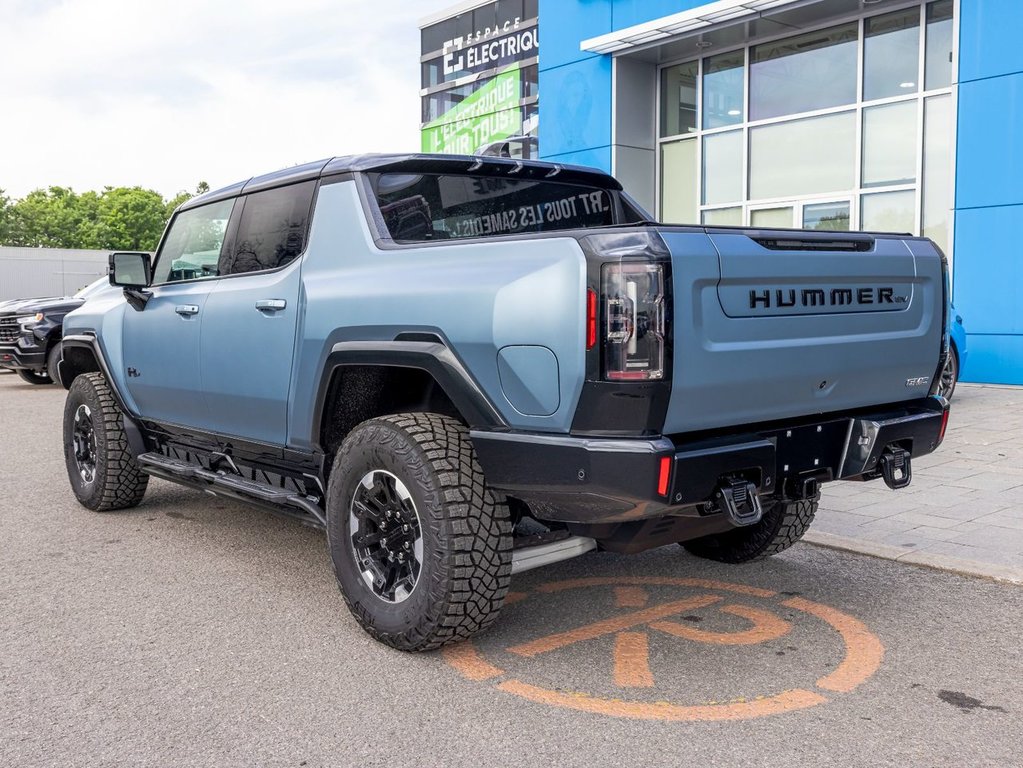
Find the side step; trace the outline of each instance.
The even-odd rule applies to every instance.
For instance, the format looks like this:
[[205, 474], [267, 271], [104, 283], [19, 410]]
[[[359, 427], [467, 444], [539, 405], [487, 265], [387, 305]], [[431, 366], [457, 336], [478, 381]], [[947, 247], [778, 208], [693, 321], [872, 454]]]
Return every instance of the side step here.
[[325, 516], [319, 506], [310, 498], [286, 489], [271, 486], [235, 475], [207, 469], [181, 460], [150, 452], [141, 454], [137, 460], [143, 470], [149, 474], [189, 485], [201, 490], [257, 504], [296, 518], [313, 527], [324, 528], [326, 524]]
[[572, 536], [552, 542], [539, 544], [514, 549], [512, 555], [512, 575], [539, 567], [576, 557], [597, 548], [597, 542], [593, 538], [578, 536]]

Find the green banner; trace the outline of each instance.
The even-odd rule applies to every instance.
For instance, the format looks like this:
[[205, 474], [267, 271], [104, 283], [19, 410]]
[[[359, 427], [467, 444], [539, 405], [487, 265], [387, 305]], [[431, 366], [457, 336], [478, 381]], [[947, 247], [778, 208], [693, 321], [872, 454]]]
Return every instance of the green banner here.
[[482, 145], [521, 134], [522, 128], [522, 117], [519, 101], [521, 97], [521, 81], [519, 64], [515, 64], [499, 74], [450, 110], [424, 127], [422, 131], [422, 152], [429, 153], [471, 154]]

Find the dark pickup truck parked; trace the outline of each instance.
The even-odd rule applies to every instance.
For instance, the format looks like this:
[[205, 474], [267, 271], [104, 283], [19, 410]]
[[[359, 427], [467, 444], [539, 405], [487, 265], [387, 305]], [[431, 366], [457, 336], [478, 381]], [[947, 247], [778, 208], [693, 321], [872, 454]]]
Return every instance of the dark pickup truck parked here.
[[0, 304], [0, 368], [13, 370], [27, 383], [40, 385], [58, 383], [58, 364], [61, 357], [62, 323], [67, 314], [83, 305], [89, 297], [109, 288], [109, 280], [105, 277], [90, 284], [70, 297], [47, 297], [10, 301]]
[[948, 353], [946, 260], [926, 238], [880, 234], [673, 226], [652, 222], [611, 177], [591, 169], [502, 158], [396, 155], [337, 158], [258, 177], [189, 201], [176, 211], [156, 254], [112, 254], [110, 280], [124, 291], [98, 297], [66, 317], [61, 379], [69, 391], [64, 418], [65, 458], [71, 486], [80, 503], [94, 510], [126, 509], [141, 502], [150, 475], [246, 501], [326, 529], [335, 575], [353, 615], [373, 637], [400, 649], [424, 650], [470, 636], [495, 621], [514, 573], [601, 548], [626, 553], [678, 542], [697, 556], [738, 564], [779, 552], [800, 539], [815, 515], [822, 486], [838, 479], [908, 485], [913, 458], [934, 451], [943, 440], [949, 405], [936, 391]]

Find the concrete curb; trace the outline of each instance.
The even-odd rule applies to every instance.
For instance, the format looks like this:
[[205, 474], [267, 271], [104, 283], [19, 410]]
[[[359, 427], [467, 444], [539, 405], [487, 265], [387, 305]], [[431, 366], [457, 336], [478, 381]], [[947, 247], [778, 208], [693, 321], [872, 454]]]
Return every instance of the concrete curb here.
[[827, 533], [810, 531], [805, 534], [801, 541], [818, 546], [861, 554], [971, 576], [977, 576], [1011, 584], [1023, 585], [1023, 568], [987, 563], [938, 554]]

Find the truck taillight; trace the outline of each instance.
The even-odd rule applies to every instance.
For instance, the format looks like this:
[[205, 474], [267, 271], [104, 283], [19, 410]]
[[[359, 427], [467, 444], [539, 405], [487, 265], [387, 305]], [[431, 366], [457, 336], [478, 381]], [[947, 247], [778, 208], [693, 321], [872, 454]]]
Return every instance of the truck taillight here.
[[665, 344], [665, 273], [663, 264], [622, 260], [618, 262], [601, 266], [601, 292], [604, 302], [604, 327], [605, 375], [608, 380], [658, 380], [664, 378]]

